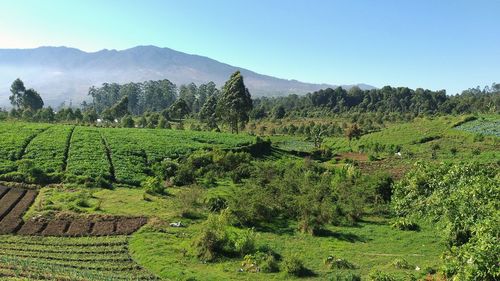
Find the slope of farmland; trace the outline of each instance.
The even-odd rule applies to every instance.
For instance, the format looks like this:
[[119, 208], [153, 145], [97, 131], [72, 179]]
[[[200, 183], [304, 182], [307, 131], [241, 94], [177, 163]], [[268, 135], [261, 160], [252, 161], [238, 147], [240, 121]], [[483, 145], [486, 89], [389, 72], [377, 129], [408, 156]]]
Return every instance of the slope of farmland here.
[[128, 254], [128, 244], [126, 236], [87, 238], [62, 238], [40, 237], [8, 236], [0, 236], [0, 278], [21, 278], [21, 280], [87, 280], [91, 281], [104, 280], [157, 280], [157, 278], [140, 267]]
[[67, 147], [75, 126], [67, 126], [63, 125], [61, 126], [54, 126], [36, 136], [29, 144], [26, 148], [26, 151], [23, 157], [25, 159], [29, 159], [33, 161], [35, 166], [47, 173], [58, 172], [63, 172], [65, 168]]
[[98, 177], [111, 178], [110, 169], [110, 164], [106, 156], [106, 150], [102, 141], [100, 133], [98, 129], [79, 126], [75, 128], [70, 144], [67, 163], [67, 168], [66, 170], [67, 174], [85, 178], [96, 178]]
[[22, 123], [14, 122], [0, 122], [0, 174], [3, 173], [15, 170], [14, 161], [20, 159], [22, 156], [26, 147], [33, 138], [42, 131], [46, 129], [49, 125], [41, 124]]

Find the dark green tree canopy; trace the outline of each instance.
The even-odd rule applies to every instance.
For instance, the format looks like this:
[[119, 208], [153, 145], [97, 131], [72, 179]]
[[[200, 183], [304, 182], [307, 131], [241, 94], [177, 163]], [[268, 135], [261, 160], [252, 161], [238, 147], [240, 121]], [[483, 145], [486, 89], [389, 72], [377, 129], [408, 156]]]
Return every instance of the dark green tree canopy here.
[[11, 95], [9, 99], [11, 103], [14, 107], [20, 108], [24, 110], [28, 109], [34, 111], [38, 110], [43, 108], [44, 103], [40, 95], [35, 90], [31, 88], [27, 90], [22, 80], [18, 78], [12, 83], [10, 91], [11, 91]]
[[231, 131], [238, 133], [240, 128], [245, 126], [249, 119], [249, 113], [252, 109], [252, 101], [250, 93], [244, 84], [243, 77], [239, 71], [236, 71], [225, 84], [222, 91], [222, 94], [218, 102], [217, 108], [218, 116], [231, 127]]

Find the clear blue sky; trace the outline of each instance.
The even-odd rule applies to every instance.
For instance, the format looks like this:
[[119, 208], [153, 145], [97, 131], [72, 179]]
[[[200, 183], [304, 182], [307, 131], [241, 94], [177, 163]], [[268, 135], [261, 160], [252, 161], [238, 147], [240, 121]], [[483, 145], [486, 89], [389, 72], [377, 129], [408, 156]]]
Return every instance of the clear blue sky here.
[[139, 45], [153, 45], [172, 48], [180, 51], [207, 56], [232, 65], [243, 67], [265, 74], [309, 82], [322, 82], [334, 84], [367, 83], [379, 87], [386, 85], [445, 89], [452, 94], [466, 88], [500, 82], [500, 1], [496, 0], [392, 0], [294, 1], [265, 0], [253, 1], [221, 0], [134, 1], [116, 0], [51, 0], [37, 1], [15, 0], [0, 3], [0, 48], [28, 48], [42, 46], [68, 46], [90, 51], [105, 49], [124, 49]]

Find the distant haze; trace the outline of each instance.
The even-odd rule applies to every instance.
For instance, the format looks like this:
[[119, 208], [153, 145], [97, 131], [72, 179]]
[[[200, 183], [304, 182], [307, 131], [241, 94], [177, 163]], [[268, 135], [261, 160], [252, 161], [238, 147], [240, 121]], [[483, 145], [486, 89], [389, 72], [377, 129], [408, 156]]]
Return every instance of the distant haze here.
[[[118, 83], [139, 82], [150, 80], [168, 79], [178, 86], [192, 82], [198, 84], [214, 81], [220, 88], [234, 71], [240, 70], [244, 76], [245, 83], [253, 96], [281, 96], [291, 94], [304, 94], [335, 85], [305, 83], [294, 80], [281, 79], [256, 73], [245, 69], [236, 67], [205, 57], [183, 53], [167, 48], [161, 48], [153, 46], [141, 46], [120, 51], [112, 50], [106, 50], [90, 53], [73, 48], [61, 47], [42, 47], [34, 49], [0, 49], [0, 106], [9, 106], [8, 96], [11, 83], [17, 78], [21, 78], [27, 87], [36, 89], [41, 95], [47, 105], [57, 105], [63, 102], [71, 101], [75, 106], [87, 99], [88, 88], [93, 85], [99, 86], [103, 83]], [[368, 85], [359, 84], [362, 89], [374, 88]], [[341, 85], [348, 89], [354, 85]]]

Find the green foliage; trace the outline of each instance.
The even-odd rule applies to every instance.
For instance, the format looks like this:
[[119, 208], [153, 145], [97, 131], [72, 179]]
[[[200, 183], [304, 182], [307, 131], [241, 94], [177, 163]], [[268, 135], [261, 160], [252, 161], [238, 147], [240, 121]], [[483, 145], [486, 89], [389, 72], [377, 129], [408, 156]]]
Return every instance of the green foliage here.
[[408, 261], [403, 258], [397, 258], [391, 262], [392, 266], [393, 266], [398, 269], [410, 269], [414, 268], [408, 263]]
[[412, 215], [432, 219], [441, 223], [450, 250], [446, 253], [447, 274], [454, 275], [463, 280], [473, 280], [473, 276], [481, 276], [481, 280], [493, 280], [500, 276], [500, 272], [496, 264], [500, 258], [498, 248], [500, 205], [500, 181], [497, 164], [483, 165], [473, 163], [455, 164], [457, 165], [444, 164], [436, 166], [421, 163], [417, 163], [414, 168], [400, 183], [396, 184], [393, 203], [397, 215], [407, 217]]
[[399, 281], [400, 279], [389, 273], [385, 273], [379, 270], [373, 270], [369, 275], [370, 280], [373, 281]]
[[328, 256], [325, 260], [324, 262], [328, 269], [355, 269], [356, 267], [355, 265], [344, 259], [333, 257], [335, 256]]
[[236, 71], [225, 84], [223, 88], [222, 93], [217, 105], [217, 111], [219, 118], [230, 126], [232, 132], [238, 133], [241, 128], [248, 122], [249, 118], [248, 114], [252, 108], [252, 100], [250, 94], [243, 81], [243, 77], [239, 71]]
[[253, 254], [249, 254], [244, 257], [244, 261], [242, 263], [242, 267], [244, 271], [249, 272], [255, 272], [272, 273], [279, 272], [279, 265], [277, 260], [274, 254], [269, 252], [264, 252], [258, 251]]
[[145, 190], [146, 193], [151, 194], [165, 194], [165, 188], [162, 181], [157, 177], [148, 177], [141, 183], [141, 187]]
[[328, 281], [361, 281], [361, 277], [357, 274], [350, 272], [339, 272], [335, 271], [331, 276], [330, 275]]
[[397, 229], [405, 231], [417, 231], [420, 229], [417, 223], [413, 221], [409, 218], [404, 217], [400, 217], [393, 220], [393, 221], [391, 224], [391, 226]]
[[301, 277], [306, 276], [309, 272], [308, 270], [304, 265], [302, 261], [299, 257], [298, 255], [291, 255], [285, 257], [282, 263], [281, 268], [284, 273], [291, 276]]

